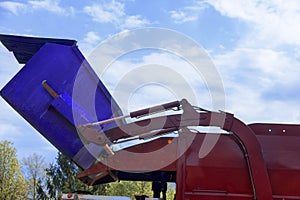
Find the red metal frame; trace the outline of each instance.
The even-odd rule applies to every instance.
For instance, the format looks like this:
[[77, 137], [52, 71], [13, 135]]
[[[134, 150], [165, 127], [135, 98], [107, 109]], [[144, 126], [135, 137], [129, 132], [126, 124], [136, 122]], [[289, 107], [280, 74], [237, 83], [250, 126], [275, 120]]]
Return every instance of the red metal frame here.
[[[257, 136], [255, 133], [263, 135], [266, 130], [277, 130], [277, 132], [295, 132], [300, 129], [300, 126], [281, 125], [257, 124], [248, 126], [238, 119], [229, 113], [204, 111], [198, 113], [185, 99], [180, 102], [183, 110], [183, 114], [170, 115], [141, 120], [108, 130], [104, 132], [105, 137], [99, 138], [99, 133], [95, 132], [92, 128], [86, 128], [82, 131], [82, 135], [92, 142], [99, 144], [125, 137], [134, 136], [149, 133], [154, 130], [158, 130], [162, 133], [166, 130], [181, 130], [180, 137], [169, 145], [170, 152], [178, 152], [173, 155], [160, 155], [160, 161], [167, 157], [174, 160], [159, 171], [176, 171], [176, 181], [177, 185], [176, 198], [179, 199], [250, 199], [267, 200], [284, 198], [288, 196], [277, 194], [272, 195], [272, 188], [278, 188], [279, 183], [271, 183], [267, 167], [262, 150], [261, 143], [257, 138], [262, 136]], [[216, 126], [231, 133], [224, 137], [230, 137], [238, 146], [244, 157], [244, 165], [248, 172], [247, 176], [250, 184], [251, 191], [247, 193], [227, 193], [223, 191], [218, 191], [202, 190], [189, 192], [189, 181], [195, 182], [190, 174], [194, 170], [195, 174], [201, 167], [192, 168], [186, 165], [191, 154], [195, 153], [194, 145], [187, 151], [186, 144], [191, 144], [192, 140], [195, 140], [195, 136], [191, 137], [192, 133], [186, 128], [192, 126]], [[132, 158], [127, 157], [122, 151], [112, 156], [107, 158], [102, 162], [97, 163], [88, 169], [79, 174], [78, 178], [83, 179], [89, 176], [94, 177], [90, 184], [92, 184], [106, 175], [113, 170], [140, 172], [149, 170], [147, 163], [150, 159], [154, 162], [155, 158], [146, 158], [138, 162]], [[148, 146], [131, 148], [131, 151], [135, 151], [139, 152], [146, 148], [149, 150], [159, 148], [163, 145], [158, 141], [145, 144]], [[116, 166], [116, 163], [120, 163], [117, 169], [108, 166]], [[300, 199], [300, 197], [294, 196], [289, 199]], [[245, 175], [245, 171], [239, 173]], [[175, 157], [179, 155], [179, 160]], [[193, 158], [193, 163], [197, 159]], [[213, 181], [223, 181], [217, 179]]]
[[[13, 51], [18, 61], [27, 65], [1, 90], [1, 96], [7, 101], [27, 120], [61, 151], [86, 170], [78, 175], [81, 180], [91, 185], [96, 184], [109, 177], [108, 181], [122, 179], [121, 172], [126, 172], [123, 178], [135, 180], [134, 173], [139, 172], [146, 175], [139, 179], [148, 180], [147, 173], [153, 176], [159, 176], [167, 174], [164, 178], [150, 177], [156, 181], [176, 181], [176, 199], [201, 200], [219, 200], [230, 199], [239, 200], [248, 199], [268, 200], [272, 199], [283, 200], [289, 200], [300, 199], [300, 125], [282, 124], [253, 124], [247, 125], [229, 113], [213, 112], [191, 106], [186, 100], [176, 101], [153, 107], [133, 112], [125, 116], [120, 116], [122, 112], [88, 64], [81, 65], [84, 58], [76, 46], [76, 41], [44, 38], [35, 38], [4, 35], [0, 35], [0, 39], [8, 49]], [[178, 132], [178, 137], [169, 142], [170, 138], [157, 137], [151, 142], [130, 147], [127, 151], [113, 152], [111, 147], [116, 140], [136, 136], [143, 139], [168, 133], [173, 131]], [[138, 119], [135, 123], [123, 124], [125, 118], [136, 118], [169, 109], [182, 109], [183, 113], [145, 119]], [[230, 133], [220, 135], [197, 133], [191, 130], [191, 126], [216, 126]], [[110, 156], [98, 162], [89, 150], [96, 145], [85, 146], [83, 142], [99, 144]], [[85, 103], [90, 94], [95, 94], [95, 99], [102, 99], [94, 105], [97, 115], [96, 119], [106, 119], [98, 122], [92, 122], [95, 118], [89, 115], [91, 106]], [[199, 151], [206, 142], [212, 142], [212, 147], [206, 156], [199, 156]], [[81, 79], [85, 78], [85, 84], [73, 85], [74, 75], [80, 72]], [[85, 94], [75, 95], [79, 98], [75, 100], [69, 95], [74, 93], [74, 87]], [[74, 116], [78, 116], [79, 123], [89, 123], [75, 128]], [[57, 93], [51, 88], [51, 84], [59, 84], [54, 87], [62, 89]], [[32, 78], [32, 71], [43, 73]], [[63, 70], [68, 72], [68, 77], [63, 73], [57, 74]], [[94, 152], [98, 152], [103, 149], [98, 146]], [[112, 114], [116, 114], [115, 118], [108, 119]], [[77, 136], [78, 131], [83, 137]], [[155, 168], [158, 163], [161, 168]], [[69, 81], [71, 85], [65, 87]], [[65, 134], [56, 134], [58, 131]], [[67, 61], [71, 59], [72, 65]], [[56, 60], [51, 59], [55, 55]], [[44, 88], [41, 90], [41, 82]]]

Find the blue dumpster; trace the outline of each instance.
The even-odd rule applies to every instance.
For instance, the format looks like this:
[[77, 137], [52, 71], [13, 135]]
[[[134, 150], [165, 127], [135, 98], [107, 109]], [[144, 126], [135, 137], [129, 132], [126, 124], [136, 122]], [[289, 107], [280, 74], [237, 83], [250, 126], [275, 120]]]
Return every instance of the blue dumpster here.
[[[91, 144], [86, 144], [77, 132], [76, 127], [79, 123], [85, 123], [95, 121], [99, 121], [122, 115], [122, 111], [112, 97], [104, 85], [99, 79], [78, 48], [75, 40], [27, 37], [7, 35], [0, 35], [0, 40], [7, 49], [13, 52], [18, 62], [26, 64], [21, 69], [4, 87], [1, 91], [1, 96], [23, 117], [61, 152], [75, 161], [78, 165], [84, 169], [88, 168], [96, 161], [96, 157], [103, 151], [102, 147]], [[110, 123], [105, 125], [101, 125], [100, 129], [108, 129], [118, 125], [114, 123]]]

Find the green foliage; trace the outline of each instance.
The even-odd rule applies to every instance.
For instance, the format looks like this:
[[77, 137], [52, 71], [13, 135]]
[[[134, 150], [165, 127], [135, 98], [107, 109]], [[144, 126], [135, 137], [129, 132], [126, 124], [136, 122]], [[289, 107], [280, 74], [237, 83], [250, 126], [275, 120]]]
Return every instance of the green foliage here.
[[[152, 188], [152, 182], [132, 181], [119, 181], [121, 182], [117, 182], [106, 184], [106, 195], [111, 196], [128, 196], [132, 198], [132, 199], [136, 199], [134, 197], [135, 194], [143, 194], [152, 197], [153, 193]], [[167, 200], [174, 200], [175, 190], [175, 189], [174, 185], [168, 184], [168, 188], [166, 196], [167, 196]]]
[[117, 182], [111, 183], [106, 185], [106, 194], [112, 196], [128, 196], [134, 199], [134, 195], [137, 194], [144, 194], [150, 197], [152, 196], [152, 187], [151, 182], [131, 181], [119, 181], [121, 182]]
[[[56, 163], [52, 163], [46, 170], [47, 177], [46, 184], [47, 192], [46, 192], [49, 196], [49, 198], [58, 199], [62, 193], [69, 193], [73, 191], [79, 190], [83, 190], [92, 192], [92, 194], [97, 195], [120, 196], [129, 196], [134, 200], [134, 194], [144, 194], [150, 196], [152, 195], [152, 189], [151, 182], [142, 182], [124, 181], [94, 186], [93, 187], [85, 185], [74, 177], [81, 171], [69, 158], [65, 156], [61, 153], [59, 153], [56, 159]], [[42, 192], [38, 192], [40, 194], [44, 193]]]
[[44, 190], [44, 188], [41, 180], [39, 178], [37, 186], [37, 199], [42, 200], [48, 200], [49, 198], [47, 194]]
[[[69, 193], [78, 190], [82, 190], [89, 191], [95, 195], [120, 196], [128, 196], [135, 200], [134, 194], [143, 194], [152, 197], [153, 194], [152, 189], [152, 182], [132, 181], [123, 181], [94, 186], [89, 186], [85, 185], [81, 182], [75, 178], [76, 174], [80, 173], [80, 169], [67, 157], [60, 153], [59, 152], [55, 163], [50, 164], [46, 171], [47, 176], [46, 181], [46, 192], [42, 188], [38, 188], [38, 199], [58, 199], [62, 193]], [[174, 198], [175, 190], [174, 186], [169, 185], [167, 195], [167, 200], [173, 200]]]
[[36, 197], [38, 197], [38, 190], [42, 189], [45, 181], [45, 171], [46, 165], [44, 160], [44, 156], [38, 155], [34, 153], [34, 154], [25, 158], [23, 158], [22, 163], [23, 169], [27, 183], [29, 187], [29, 194], [30, 198], [34, 200], [37, 199], [41, 199]]
[[2, 141], [4, 142], [0, 142], [0, 199], [10, 200], [27, 199], [28, 196], [27, 191], [27, 185], [25, 180], [21, 172], [19, 163], [16, 157], [16, 150], [12, 145], [12, 143], [7, 141]]
[[76, 173], [77, 175], [80, 171], [80, 170], [76, 165], [75, 163], [71, 161], [68, 157], [59, 152], [57, 157], [56, 159], [56, 163], [52, 163], [46, 170], [46, 176], [47, 174], [46, 182], [46, 186], [47, 192], [50, 198], [53, 198], [58, 199], [61, 194], [64, 193], [69, 193], [78, 190], [84, 190], [88, 189], [88, 187], [76, 179]]
[[175, 191], [175, 187], [170, 184], [168, 184], [168, 188], [166, 196], [167, 196], [167, 200], [174, 200], [174, 196], [176, 192]]
[[[53, 199], [59, 199], [62, 193], [67, 193], [79, 190], [84, 190], [89, 191], [96, 195], [119, 196], [128, 196], [135, 200], [134, 194], [142, 194], [152, 197], [152, 182], [130, 181], [123, 181], [111, 183], [103, 185], [98, 185], [93, 187], [85, 185], [74, 177], [80, 172], [80, 169], [67, 157], [60, 153], [58, 153], [55, 163], [50, 164], [48, 168], [45, 168], [44, 158], [36, 154], [23, 159], [22, 162], [26, 177], [27, 183], [21, 173], [19, 162], [16, 157], [16, 150], [9, 141], [0, 142], [0, 199], [11, 200], [28, 199], [29, 196], [32, 199], [46, 200]], [[175, 189], [169, 185], [167, 196], [167, 200], [173, 200]]]
[[101, 185], [90, 186], [86, 189], [84, 190], [90, 191], [92, 194], [97, 195], [106, 195], [106, 185], [101, 184]]

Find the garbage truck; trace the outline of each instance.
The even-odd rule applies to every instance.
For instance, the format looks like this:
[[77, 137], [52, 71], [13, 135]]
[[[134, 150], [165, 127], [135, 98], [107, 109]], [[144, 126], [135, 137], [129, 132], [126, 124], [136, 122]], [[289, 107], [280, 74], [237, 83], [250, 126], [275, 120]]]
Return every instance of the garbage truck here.
[[[20, 70], [1, 90], [1, 96], [11, 106], [41, 134], [60, 151], [71, 159], [83, 170], [77, 177], [86, 184], [91, 185], [102, 184], [120, 180], [143, 181], [152, 181], [153, 197], [165, 199], [166, 183], [173, 183], [176, 187], [176, 194], [174, 198], [178, 200], [273, 200], [291, 200], [300, 199], [300, 124], [270, 123], [263, 123], [247, 124], [230, 113], [222, 111], [211, 111], [196, 105], [192, 105], [187, 99], [181, 99], [159, 105], [151, 105], [147, 108], [124, 114], [118, 104], [80, 51], [75, 40], [50, 38], [29, 37], [10, 35], [0, 35], [0, 40], [5, 47], [14, 54], [18, 62], [24, 65]], [[218, 127], [224, 131], [216, 134], [202, 131], [197, 127]], [[210, 152], [203, 156], [202, 151], [208, 147]], [[161, 111], [162, 115], [152, 115]], [[92, 107], [90, 101], [94, 102]]]

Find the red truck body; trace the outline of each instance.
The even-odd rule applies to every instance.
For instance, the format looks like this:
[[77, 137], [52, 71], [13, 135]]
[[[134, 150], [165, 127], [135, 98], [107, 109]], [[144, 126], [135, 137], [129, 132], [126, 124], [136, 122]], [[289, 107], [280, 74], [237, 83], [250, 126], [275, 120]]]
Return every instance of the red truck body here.
[[[124, 117], [121, 110], [80, 52], [76, 45], [76, 41], [67, 40], [0, 35], [0, 39], [5, 46], [14, 53], [18, 61], [26, 64], [18, 73], [1, 91], [1, 96], [33, 126], [55, 146], [80, 166], [84, 170], [77, 177], [84, 182], [90, 185], [99, 184], [117, 180], [132, 180], [151, 181], [161, 183], [171, 182], [176, 183], [176, 200], [182, 200], [246, 200], [250, 199], [267, 200], [275, 199], [286, 200], [300, 199], [300, 125], [282, 124], [253, 124], [247, 125], [229, 113], [210, 111], [190, 105], [185, 99], [133, 112]], [[207, 133], [200, 131], [197, 127], [218, 127], [227, 133]], [[155, 117], [150, 114], [172, 109], [176, 111]], [[79, 94], [74, 94], [74, 87], [78, 76], [81, 81], [77, 86], [80, 90]], [[95, 106], [91, 108], [89, 103], [88, 98], [97, 100]], [[125, 123], [124, 118], [134, 118], [135, 122]], [[165, 187], [157, 190], [165, 192]]]

